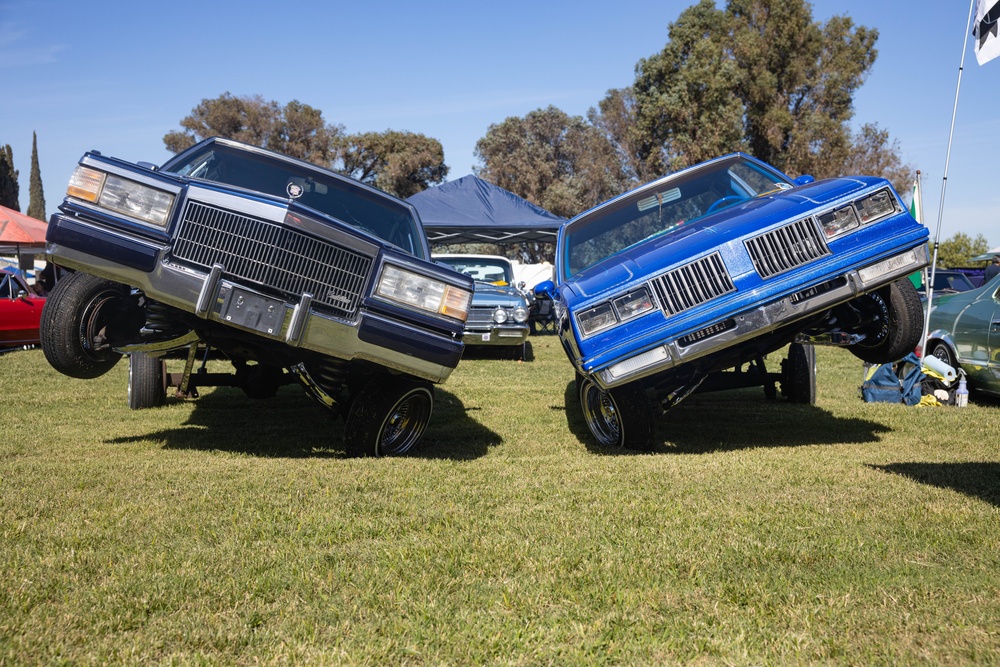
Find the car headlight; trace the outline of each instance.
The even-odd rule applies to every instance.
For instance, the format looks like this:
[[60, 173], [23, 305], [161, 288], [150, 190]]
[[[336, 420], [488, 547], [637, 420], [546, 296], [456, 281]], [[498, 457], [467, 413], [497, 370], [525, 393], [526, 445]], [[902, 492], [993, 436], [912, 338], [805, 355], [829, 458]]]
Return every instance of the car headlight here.
[[620, 318], [624, 322], [654, 309], [655, 306], [649, 293], [645, 288], [641, 288], [613, 300], [612, 303]]
[[529, 315], [528, 310], [522, 306], [518, 306], [514, 309], [513, 314], [514, 320], [518, 323], [523, 323], [527, 320]]
[[589, 309], [582, 311], [576, 316], [584, 336], [588, 336], [615, 325], [617, 321], [614, 311], [610, 303], [603, 303]]
[[824, 214], [819, 216], [819, 221], [823, 228], [826, 238], [830, 239], [859, 226], [859, 222], [854, 210], [850, 205]]
[[161, 228], [165, 227], [174, 199], [174, 195], [121, 177], [78, 165], [71, 177], [67, 190], [67, 195], [97, 204], [102, 207], [130, 216], [148, 224]]
[[870, 196], [859, 200], [854, 203], [862, 224], [866, 224], [887, 216], [895, 212], [895, 199], [888, 190], [882, 190]]
[[492, 317], [494, 323], [498, 324], [502, 324], [506, 322], [508, 318], [508, 315], [506, 311], [503, 307], [498, 306], [494, 311]]
[[390, 300], [432, 313], [450, 316], [463, 322], [467, 319], [469, 306], [472, 296], [472, 292], [387, 264], [383, 270], [376, 289], [377, 294]]

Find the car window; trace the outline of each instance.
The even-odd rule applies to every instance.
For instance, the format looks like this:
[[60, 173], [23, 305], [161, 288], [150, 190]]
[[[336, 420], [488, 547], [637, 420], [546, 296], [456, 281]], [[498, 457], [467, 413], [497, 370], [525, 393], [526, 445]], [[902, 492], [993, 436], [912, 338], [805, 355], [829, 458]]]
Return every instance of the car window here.
[[12, 285], [9, 274], [1, 274], [3, 279], [0, 279], [0, 298], [6, 298], [8, 299], [12, 298]]
[[413, 255], [423, 258], [423, 245], [420, 241], [421, 231], [409, 208], [402, 204], [379, 194], [293, 162], [276, 159], [268, 155], [234, 148], [220, 144], [213, 144], [203, 150], [180, 156], [164, 165], [163, 171], [185, 176], [223, 183], [283, 198], [295, 197], [298, 202], [399, 247]]
[[437, 261], [447, 264], [457, 271], [469, 276], [478, 281], [504, 285], [513, 283], [512, 271], [509, 263], [488, 258], [458, 257], [437, 257]]
[[674, 233], [695, 221], [751, 198], [790, 188], [794, 185], [784, 176], [758, 163], [735, 156], [729, 159], [716, 161], [650, 185], [572, 221], [566, 228], [561, 269], [567, 278], [645, 240]]

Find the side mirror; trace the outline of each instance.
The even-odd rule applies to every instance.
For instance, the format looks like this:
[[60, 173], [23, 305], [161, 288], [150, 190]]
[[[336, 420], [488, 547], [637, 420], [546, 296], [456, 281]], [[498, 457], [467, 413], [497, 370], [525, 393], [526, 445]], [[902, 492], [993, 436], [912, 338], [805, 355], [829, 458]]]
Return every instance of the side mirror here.
[[17, 299], [26, 299], [28, 295], [28, 293], [23, 289], [19, 289], [17, 293]]
[[814, 182], [815, 178], [810, 175], [801, 175], [793, 180], [794, 184], [799, 186], [809, 184]]
[[555, 286], [554, 282], [550, 280], [546, 280], [536, 285], [533, 290], [536, 295], [541, 295], [546, 294], [552, 296], [555, 292]]

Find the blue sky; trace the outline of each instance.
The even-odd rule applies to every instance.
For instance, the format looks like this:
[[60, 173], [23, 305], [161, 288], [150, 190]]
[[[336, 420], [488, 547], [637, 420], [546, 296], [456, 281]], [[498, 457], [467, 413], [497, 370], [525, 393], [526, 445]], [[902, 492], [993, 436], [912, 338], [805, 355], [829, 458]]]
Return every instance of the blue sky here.
[[[295, 99], [321, 110], [327, 122], [343, 125], [347, 132], [408, 130], [441, 140], [452, 180], [473, 172], [475, 143], [492, 124], [552, 104], [573, 115], [583, 115], [611, 89], [631, 84], [636, 62], [661, 50], [667, 39], [667, 27], [693, 0], [546, 1], [462, 2], [318, 2], [310, 3], [175, 1], [166, 3], [0, 0], [0, 75], [5, 98], [0, 108], [0, 144], [11, 144], [20, 178], [22, 210], [27, 210], [32, 131], [37, 132], [39, 159], [49, 214], [56, 210], [76, 161], [89, 148], [126, 159], [163, 163], [169, 156], [161, 141], [202, 100], [230, 92], [237, 96], [257, 94], [283, 104]], [[874, 121], [898, 140], [904, 160], [923, 172], [925, 223], [936, 232], [947, 144], [969, 8], [967, 0], [846, 0], [813, 2], [815, 20], [846, 13], [859, 24], [879, 29], [878, 60], [855, 100], [855, 126]], [[984, 235], [992, 247], [1000, 245], [1000, 193], [994, 163], [1000, 147], [1000, 59], [978, 66], [969, 38], [947, 182], [941, 240], [959, 232]]]

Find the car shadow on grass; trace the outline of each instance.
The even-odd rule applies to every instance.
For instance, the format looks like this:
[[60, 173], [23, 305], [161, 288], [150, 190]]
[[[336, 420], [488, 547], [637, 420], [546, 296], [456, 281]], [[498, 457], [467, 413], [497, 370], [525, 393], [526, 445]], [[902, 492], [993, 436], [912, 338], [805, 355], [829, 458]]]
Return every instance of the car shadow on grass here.
[[[181, 426], [127, 438], [118, 438], [114, 442], [145, 440], [161, 441], [164, 449], [219, 451], [278, 458], [327, 457], [344, 458], [344, 420], [334, 416], [316, 403], [297, 387], [282, 388], [277, 396], [264, 400], [252, 400], [238, 390], [220, 387], [193, 400], [189, 419]], [[501, 443], [500, 436], [473, 420], [458, 398], [436, 386], [434, 411], [424, 437], [406, 456], [430, 459], [470, 460], [486, 455], [490, 446]]]
[[971, 497], [978, 498], [1000, 508], [1000, 462], [984, 461], [966, 462], [904, 462], [881, 465], [869, 464], [869, 468], [892, 474], [900, 475], [921, 483], [940, 488], [953, 490]]
[[870, 420], [836, 417], [827, 411], [812, 405], [793, 404], [783, 399], [766, 399], [761, 388], [731, 390], [693, 395], [658, 419], [655, 432], [656, 444], [650, 452], [640, 452], [598, 445], [588, 430], [578, 403], [575, 382], [569, 382], [566, 389], [567, 422], [571, 431], [594, 453], [605, 455], [634, 455], [668, 453], [694, 454], [768, 447], [791, 447], [817, 445], [858, 444], [878, 442], [880, 434], [891, 430], [883, 424]]

